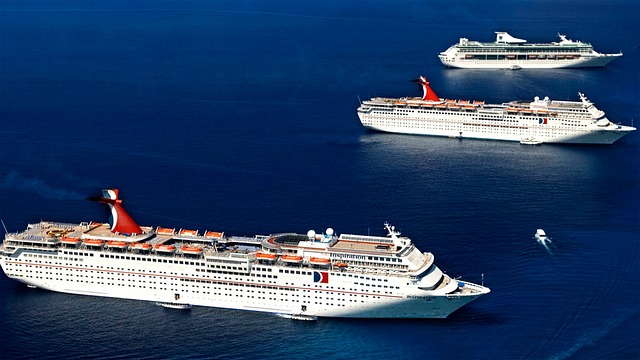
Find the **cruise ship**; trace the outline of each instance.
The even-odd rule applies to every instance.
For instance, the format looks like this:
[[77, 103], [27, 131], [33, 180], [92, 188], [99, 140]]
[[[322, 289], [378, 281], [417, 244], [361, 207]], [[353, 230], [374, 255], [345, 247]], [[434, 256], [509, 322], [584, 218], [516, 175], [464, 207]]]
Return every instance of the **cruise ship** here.
[[445, 66], [459, 68], [489, 69], [487, 68], [508, 69], [534, 68], [536, 69], [559, 68], [602, 67], [622, 55], [622, 53], [612, 54], [604, 54], [596, 52], [591, 44], [570, 40], [564, 35], [558, 34], [560, 41], [549, 43], [529, 43], [525, 40], [514, 37], [505, 32], [496, 32], [496, 41], [491, 43], [474, 41], [470, 41], [466, 38], [460, 38], [459, 42], [439, 54], [439, 59]]
[[560, 101], [536, 97], [531, 101], [512, 101], [500, 104], [487, 104], [483, 101], [459, 99], [440, 99], [431, 88], [424, 76], [416, 80], [423, 88], [423, 97], [393, 98], [377, 97], [361, 102], [357, 112], [362, 125], [373, 130], [395, 133], [512, 141], [534, 140], [538, 143], [609, 144], [613, 143], [625, 135], [635, 130], [634, 127], [616, 124], [608, 120], [604, 112], [600, 110], [582, 93], [578, 93], [580, 101]]
[[330, 227], [320, 234], [310, 229], [306, 234], [290, 233], [248, 236], [227, 236], [224, 232], [139, 226], [124, 209], [117, 189], [108, 189], [94, 199], [111, 207], [110, 223], [89, 222], [67, 223], [44, 221], [28, 225], [24, 231], [6, 234], [0, 249], [0, 264], [6, 276], [33, 287], [64, 293], [139, 300], [185, 308], [200, 306], [267, 312], [297, 318], [314, 319], [319, 317], [372, 318], [444, 318], [468, 303], [490, 292], [489, 288], [448, 276], [435, 265], [433, 254], [421, 251], [391, 225], [385, 224], [388, 236], [342, 234], [337, 236]]

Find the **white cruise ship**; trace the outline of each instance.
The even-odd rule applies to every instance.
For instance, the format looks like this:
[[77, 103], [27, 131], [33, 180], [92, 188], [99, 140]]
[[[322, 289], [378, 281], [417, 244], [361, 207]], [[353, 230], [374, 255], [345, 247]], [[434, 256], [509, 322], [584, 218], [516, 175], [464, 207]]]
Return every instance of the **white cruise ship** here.
[[520, 141], [528, 139], [546, 143], [603, 144], [611, 144], [630, 132], [635, 131], [634, 127], [615, 124], [607, 119], [604, 112], [600, 110], [581, 93], [578, 93], [580, 101], [559, 101], [536, 97], [531, 101], [515, 101], [499, 104], [487, 104], [483, 101], [439, 98], [433, 91], [424, 77], [415, 80], [423, 87], [423, 97], [387, 98], [378, 97], [362, 102], [357, 111], [360, 120], [363, 126], [374, 130], [395, 133], [512, 141]]
[[612, 54], [604, 54], [596, 52], [591, 44], [570, 40], [564, 35], [558, 34], [560, 41], [549, 43], [527, 43], [526, 40], [516, 38], [505, 32], [496, 32], [496, 41], [491, 43], [471, 41], [465, 38], [460, 38], [459, 43], [453, 45], [439, 55], [439, 59], [445, 66], [457, 68], [465, 68], [486, 69], [491, 68], [510, 69], [533, 68], [537, 69], [556, 68], [603, 67], [618, 57], [622, 56], [622, 53]]
[[434, 254], [418, 250], [409, 238], [400, 236], [393, 226], [386, 224], [387, 237], [344, 234], [336, 236], [330, 227], [322, 235], [310, 230], [307, 234], [287, 233], [254, 237], [228, 236], [220, 232], [182, 229], [139, 227], [123, 209], [116, 189], [103, 190], [103, 197], [94, 199], [111, 206], [112, 224], [89, 222], [74, 224], [43, 221], [29, 226], [22, 232], [6, 234], [0, 249], [0, 265], [7, 276], [33, 287], [72, 294], [133, 299], [185, 308], [191, 305], [258, 311], [311, 319], [318, 317], [385, 318], [444, 318], [456, 310], [490, 291], [487, 287], [449, 277], [434, 264]]

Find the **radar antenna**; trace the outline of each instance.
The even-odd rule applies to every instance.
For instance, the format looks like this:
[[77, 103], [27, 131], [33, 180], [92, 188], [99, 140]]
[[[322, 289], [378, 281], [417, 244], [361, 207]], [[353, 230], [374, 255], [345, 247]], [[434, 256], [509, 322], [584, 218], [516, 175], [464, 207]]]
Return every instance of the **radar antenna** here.
[[395, 226], [390, 225], [387, 221], [384, 225], [388, 233], [387, 237], [388, 236], [395, 239], [396, 238], [401, 234], [399, 231], [395, 231]]

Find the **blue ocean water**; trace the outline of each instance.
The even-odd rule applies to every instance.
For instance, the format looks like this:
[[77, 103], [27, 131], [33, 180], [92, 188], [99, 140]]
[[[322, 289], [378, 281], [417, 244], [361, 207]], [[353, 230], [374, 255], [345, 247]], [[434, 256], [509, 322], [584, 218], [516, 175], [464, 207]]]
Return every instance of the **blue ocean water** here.
[[[247, 359], [252, 358], [554, 359], [633, 358], [640, 357], [640, 135], [635, 132], [611, 146], [523, 146], [519, 144], [373, 133], [361, 128], [355, 111], [359, 100], [373, 96], [412, 96], [420, 92], [409, 80], [424, 74], [440, 96], [500, 102], [537, 96], [573, 100], [583, 91], [613, 122], [640, 125], [640, 4], [636, 1], [374, 1], [122, 1], [4, 1], [0, 3], [0, 215], [10, 232], [42, 219], [74, 222], [106, 219], [104, 209], [83, 199], [107, 187], [119, 187], [127, 209], [140, 224], [215, 230], [248, 235], [333, 227], [337, 232], [383, 234], [382, 223], [392, 222], [424, 251], [434, 252], [438, 265], [449, 274], [490, 286], [493, 292], [443, 320], [362, 320], [322, 319], [316, 323], [296, 322], [265, 314], [196, 307], [187, 312], [170, 311], [142, 302], [68, 295], [29, 289], [0, 275], [0, 358], [173, 358]], [[550, 41], [558, 31], [573, 39], [591, 42], [599, 52], [624, 52], [624, 56], [602, 69], [491, 71], [445, 69], [436, 56], [461, 37], [489, 41], [499, 29], [536, 43]], [[536, 228], [544, 228], [553, 240], [548, 251], [532, 239]]]

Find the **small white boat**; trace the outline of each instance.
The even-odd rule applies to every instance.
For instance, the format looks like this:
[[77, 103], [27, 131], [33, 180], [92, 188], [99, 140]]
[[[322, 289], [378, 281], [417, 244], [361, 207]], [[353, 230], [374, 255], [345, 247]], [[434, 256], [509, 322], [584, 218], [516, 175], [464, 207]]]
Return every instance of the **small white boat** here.
[[292, 320], [307, 321], [315, 321], [318, 319], [317, 316], [301, 314], [290, 314], [282, 313], [277, 315], [284, 318], [288, 318]]
[[27, 285], [28, 288], [35, 289], [38, 287], [34, 285], [29, 285], [31, 284]]
[[184, 303], [164, 302], [157, 302], [156, 305], [161, 306], [165, 308], [176, 309], [182, 310], [187, 309], [191, 309], [192, 305]]
[[291, 314], [290, 318], [293, 320], [306, 321], [315, 321], [318, 319], [317, 316], [301, 314]]
[[542, 141], [536, 139], [531, 137], [532, 138], [524, 138], [520, 140], [520, 144], [527, 145], [539, 145], [543, 143]]
[[510, 66], [510, 69], [513, 70], [517, 70], [521, 69], [521, 66], [517, 65], [518, 64], [514, 64]]
[[543, 244], [547, 242], [549, 240], [544, 230], [542, 229], [537, 229], [535, 235], [535, 239], [539, 242]]

